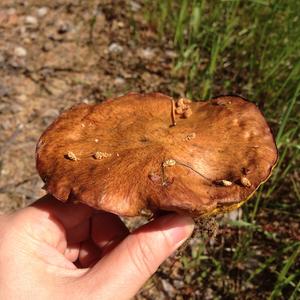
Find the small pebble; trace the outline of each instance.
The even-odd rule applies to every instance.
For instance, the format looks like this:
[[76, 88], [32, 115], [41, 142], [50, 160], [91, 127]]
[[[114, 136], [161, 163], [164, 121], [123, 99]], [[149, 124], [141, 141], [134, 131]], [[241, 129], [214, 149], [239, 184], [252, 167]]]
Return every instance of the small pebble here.
[[42, 50], [45, 52], [48, 52], [54, 48], [52, 47], [54, 47], [52, 42], [48, 41], [42, 46]]
[[27, 54], [27, 50], [25, 48], [21, 47], [16, 47], [14, 50], [14, 54], [18, 57], [25, 57]]
[[163, 279], [161, 281], [163, 288], [163, 290], [167, 293], [170, 298], [173, 298], [175, 294], [176, 290], [175, 289], [167, 280]]
[[176, 289], [180, 289], [184, 287], [185, 286], [183, 281], [178, 280], [174, 280], [173, 283], [173, 284]]
[[117, 43], [113, 43], [108, 47], [108, 51], [112, 53], [119, 53], [123, 52], [123, 47]]
[[155, 51], [153, 49], [147, 48], [145, 49], [141, 49], [139, 52], [140, 57], [148, 60], [153, 59], [155, 55]]
[[38, 25], [38, 21], [36, 17], [32, 16], [26, 16], [25, 19], [25, 24], [30, 26], [37, 27]]
[[116, 85], [124, 85], [125, 83], [125, 82], [124, 78], [120, 77], [116, 77], [118, 78], [115, 78], [114, 83]]
[[65, 22], [60, 22], [59, 21], [58, 26], [57, 32], [60, 34], [64, 34], [70, 31], [71, 27], [70, 24], [69, 24]]
[[132, 1], [130, 2], [131, 10], [134, 12], [136, 12], [140, 10], [141, 9], [141, 5], [138, 3], [134, 1]]
[[45, 16], [48, 12], [48, 8], [46, 7], [40, 7], [42, 8], [38, 8], [36, 12], [37, 16], [41, 18]]

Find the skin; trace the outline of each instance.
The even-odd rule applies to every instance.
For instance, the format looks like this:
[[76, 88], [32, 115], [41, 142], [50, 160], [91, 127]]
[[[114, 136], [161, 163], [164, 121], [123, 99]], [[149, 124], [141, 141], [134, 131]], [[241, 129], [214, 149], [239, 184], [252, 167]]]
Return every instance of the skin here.
[[158, 268], [160, 264], [178, 248], [192, 234], [194, 223], [190, 217], [171, 214], [160, 217], [130, 233], [122, 221], [115, 215], [109, 213], [96, 211], [87, 206], [80, 204], [64, 204], [49, 196], [45, 196], [30, 206], [8, 215], [0, 215], [0, 299], [110, 299], [129, 299], [135, 295], [142, 286]]

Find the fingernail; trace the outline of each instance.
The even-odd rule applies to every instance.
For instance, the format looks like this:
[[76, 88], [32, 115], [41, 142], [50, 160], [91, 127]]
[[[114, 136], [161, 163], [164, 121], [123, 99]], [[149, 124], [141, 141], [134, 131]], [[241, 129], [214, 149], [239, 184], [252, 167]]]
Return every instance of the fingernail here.
[[174, 249], [178, 248], [180, 245], [190, 237], [194, 229], [195, 224], [192, 218], [184, 215], [172, 214], [162, 218], [161, 223], [162, 229], [166, 235], [167, 235], [170, 242], [174, 245]]

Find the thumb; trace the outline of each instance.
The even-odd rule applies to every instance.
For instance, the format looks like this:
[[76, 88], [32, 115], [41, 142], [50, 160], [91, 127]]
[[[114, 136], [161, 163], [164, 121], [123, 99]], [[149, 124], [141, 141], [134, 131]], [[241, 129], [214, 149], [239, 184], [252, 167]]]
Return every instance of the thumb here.
[[83, 285], [89, 293], [90, 300], [94, 298], [108, 299], [128, 299], [134, 296], [151, 275], [156, 271], [160, 264], [178, 248], [191, 234], [194, 228], [194, 222], [190, 217], [174, 214], [170, 214], [159, 218], [141, 227], [132, 233], [107, 255], [98, 262], [82, 279], [85, 283]]

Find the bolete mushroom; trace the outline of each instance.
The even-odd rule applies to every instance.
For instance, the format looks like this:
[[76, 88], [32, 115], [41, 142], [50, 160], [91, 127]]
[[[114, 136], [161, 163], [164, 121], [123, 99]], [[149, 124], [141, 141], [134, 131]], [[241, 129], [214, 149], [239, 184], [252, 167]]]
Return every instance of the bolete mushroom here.
[[37, 168], [45, 184], [46, 191], [62, 201], [79, 201], [97, 209], [111, 212], [123, 216], [136, 216], [145, 212], [172, 211], [189, 214], [195, 217], [213, 215], [237, 208], [249, 198], [259, 186], [269, 178], [278, 156], [276, 146], [270, 128], [258, 108], [253, 104], [239, 97], [228, 96], [220, 97], [204, 102], [192, 102], [186, 98], [175, 101], [170, 97], [159, 93], [142, 94], [130, 93], [124, 96], [93, 105], [80, 104], [61, 114], [58, 118], [42, 135], [38, 143], [36, 152]]

